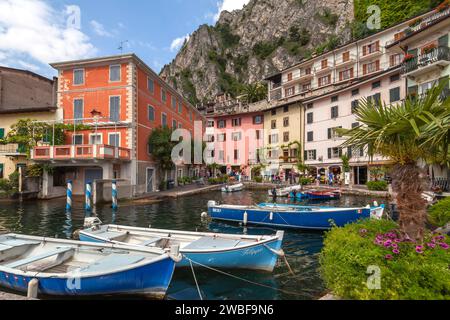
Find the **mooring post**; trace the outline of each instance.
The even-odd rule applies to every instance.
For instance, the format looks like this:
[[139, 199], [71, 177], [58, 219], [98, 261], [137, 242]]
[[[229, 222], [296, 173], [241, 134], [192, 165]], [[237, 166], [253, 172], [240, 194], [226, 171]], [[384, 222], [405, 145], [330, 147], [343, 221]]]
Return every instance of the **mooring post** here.
[[91, 198], [92, 196], [92, 186], [90, 182], [89, 181], [86, 185], [85, 198], [85, 210], [89, 212], [92, 210]]
[[67, 188], [66, 193], [67, 197], [66, 204], [66, 210], [69, 211], [72, 209], [72, 203], [73, 188], [73, 184], [72, 180], [69, 180], [67, 183]]
[[27, 298], [32, 299], [37, 299], [38, 295], [38, 291], [39, 281], [36, 279], [32, 279], [28, 284]]
[[117, 186], [117, 182], [118, 181], [114, 180], [112, 182], [112, 208], [113, 210], [117, 210], [118, 208], [118, 195]]

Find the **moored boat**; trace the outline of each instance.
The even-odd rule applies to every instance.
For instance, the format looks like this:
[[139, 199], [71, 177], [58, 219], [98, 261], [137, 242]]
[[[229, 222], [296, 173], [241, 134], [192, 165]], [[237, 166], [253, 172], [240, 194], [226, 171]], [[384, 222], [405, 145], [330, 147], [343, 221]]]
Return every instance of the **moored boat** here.
[[291, 192], [298, 191], [299, 191], [303, 188], [299, 185], [295, 186], [293, 186], [282, 188], [269, 190], [268, 193], [269, 196], [278, 197], [287, 197], [289, 196]]
[[301, 206], [268, 204], [263, 204], [256, 206], [219, 205], [214, 201], [208, 202], [208, 212], [212, 219], [235, 222], [246, 224], [251, 224], [300, 229], [306, 229], [327, 230], [335, 226], [341, 227], [349, 223], [353, 223], [360, 219], [370, 218], [376, 214], [378, 215], [384, 211], [384, 206], [370, 208], [372, 207], [350, 208]]
[[183, 258], [176, 267], [189, 267], [191, 261], [210, 267], [228, 269], [247, 269], [272, 272], [279, 256], [283, 254], [281, 249], [284, 232], [280, 230], [276, 235], [264, 236], [235, 235], [227, 234], [209, 233], [167, 230], [111, 225], [102, 225], [99, 220], [88, 218], [86, 225], [87, 229], [80, 231], [80, 240], [87, 241], [118, 243], [135, 247], [156, 247], [167, 251], [172, 245], [178, 245]]
[[222, 187], [221, 191], [229, 193], [242, 191], [244, 189], [244, 185], [242, 183], [238, 183], [240, 184], [229, 185]]
[[134, 248], [113, 244], [99, 244], [12, 234], [0, 235], [0, 285], [12, 290], [26, 292], [30, 281], [34, 279], [38, 280], [38, 292], [45, 295], [56, 296], [82, 296], [123, 295], [127, 294], [142, 295], [154, 298], [163, 298], [171, 281], [176, 262], [181, 259], [176, 249], [170, 254], [159, 249], [141, 248]]
[[308, 191], [304, 192], [305, 195], [307, 199], [312, 200], [330, 200], [339, 199], [341, 195], [339, 191], [319, 191], [311, 190], [313, 191]]

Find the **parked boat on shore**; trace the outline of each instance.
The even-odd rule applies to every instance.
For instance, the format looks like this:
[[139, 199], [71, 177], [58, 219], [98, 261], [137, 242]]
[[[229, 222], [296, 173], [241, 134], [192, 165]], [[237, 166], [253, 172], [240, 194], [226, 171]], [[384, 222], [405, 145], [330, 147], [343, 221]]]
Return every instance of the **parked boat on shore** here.
[[0, 285], [9, 289], [27, 293], [28, 283], [34, 279], [38, 280], [40, 294], [52, 296], [92, 296], [125, 294], [144, 295], [149, 297], [163, 299], [172, 278], [176, 262], [181, 259], [175, 247], [171, 254], [156, 248], [134, 248], [113, 244], [99, 244], [12, 234], [0, 235]]
[[256, 206], [220, 205], [213, 201], [208, 202], [208, 212], [212, 219], [243, 223], [244, 225], [249, 224], [265, 225], [275, 227], [280, 227], [302, 229], [329, 230], [334, 226], [341, 227], [349, 223], [353, 223], [360, 219], [369, 218], [378, 215], [383, 214], [384, 206], [374, 207], [349, 208], [301, 206], [269, 204], [263, 204]]
[[296, 186], [292, 186], [283, 188], [269, 190], [268, 192], [269, 196], [276, 197], [288, 197], [292, 191], [299, 191], [303, 188], [299, 185]]
[[272, 272], [279, 256], [283, 254], [281, 249], [284, 232], [279, 230], [276, 235], [268, 236], [257, 236], [178, 231], [111, 225], [102, 225], [100, 220], [96, 218], [87, 218], [85, 225], [87, 229], [80, 231], [80, 240], [87, 241], [117, 243], [135, 247], [154, 247], [167, 250], [173, 245], [179, 245], [183, 258], [176, 267], [190, 267], [190, 260], [210, 267], [228, 269], [247, 269]]
[[244, 184], [240, 183], [239, 184], [229, 185], [222, 187], [221, 191], [224, 192], [229, 193], [242, 191], [244, 188]]

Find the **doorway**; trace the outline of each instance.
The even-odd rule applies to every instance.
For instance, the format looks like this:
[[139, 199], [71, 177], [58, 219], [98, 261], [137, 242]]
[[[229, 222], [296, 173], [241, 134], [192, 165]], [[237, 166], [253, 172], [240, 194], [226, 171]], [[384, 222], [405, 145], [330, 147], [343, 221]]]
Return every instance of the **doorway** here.
[[147, 193], [150, 193], [154, 191], [154, 181], [155, 169], [151, 168], [147, 168], [146, 171], [146, 189]]
[[368, 180], [368, 170], [366, 166], [362, 167], [354, 167], [354, 184], [357, 185], [366, 185]]

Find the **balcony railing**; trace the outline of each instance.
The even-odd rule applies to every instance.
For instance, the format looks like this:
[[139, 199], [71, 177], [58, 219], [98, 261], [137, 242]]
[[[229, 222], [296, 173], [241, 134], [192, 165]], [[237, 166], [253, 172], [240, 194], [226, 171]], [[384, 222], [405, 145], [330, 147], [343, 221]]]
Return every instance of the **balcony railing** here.
[[4, 145], [0, 145], [0, 155], [18, 155], [25, 154], [25, 149], [22, 145], [16, 144], [8, 144]]
[[270, 92], [270, 99], [273, 100], [280, 100], [282, 97], [282, 88], [279, 88]]
[[35, 147], [31, 153], [31, 158], [34, 160], [58, 160], [62, 161], [67, 160], [120, 160], [127, 161], [131, 160], [131, 153], [130, 149], [106, 145], [65, 145], [63, 146], [49, 146]]
[[447, 47], [440, 47], [433, 49], [429, 52], [421, 54], [404, 62], [402, 66], [402, 70], [404, 74], [407, 74], [439, 62], [441, 61], [450, 62], [450, 49]]

